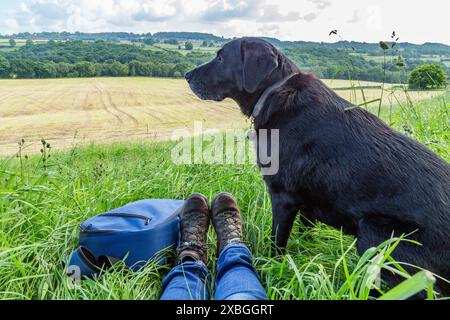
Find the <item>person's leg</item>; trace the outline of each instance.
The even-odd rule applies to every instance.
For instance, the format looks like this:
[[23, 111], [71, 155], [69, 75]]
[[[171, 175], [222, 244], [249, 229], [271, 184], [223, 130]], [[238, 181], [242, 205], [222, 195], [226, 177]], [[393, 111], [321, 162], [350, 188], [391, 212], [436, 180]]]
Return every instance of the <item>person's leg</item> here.
[[242, 243], [230, 243], [224, 247], [220, 254], [217, 264], [217, 270], [214, 299], [219, 300], [266, 300], [266, 293], [253, 266], [252, 259], [252, 255], [249, 249]]
[[209, 209], [207, 200], [202, 194], [194, 194], [189, 197], [180, 213], [180, 226], [181, 238], [179, 247], [177, 249], [178, 254], [175, 267], [171, 270], [162, 283], [163, 291], [161, 296], [161, 300], [174, 300], [209, 299], [210, 276], [206, 267], [207, 257], [207, 250], [206, 243], [209, 224]]
[[207, 269], [204, 263], [198, 260], [193, 262], [193, 260], [184, 262], [176, 266], [167, 274], [162, 283], [163, 292], [160, 299], [163, 300], [208, 300], [210, 297], [209, 289], [210, 285], [210, 277]]
[[217, 234], [217, 251], [219, 256], [217, 266], [216, 285], [216, 289], [214, 297], [217, 300], [262, 300], [266, 299], [266, 293], [261, 283], [253, 266], [251, 251], [243, 244], [242, 225], [242, 219], [238, 205], [230, 193], [220, 193], [213, 201], [211, 211], [211, 219]]

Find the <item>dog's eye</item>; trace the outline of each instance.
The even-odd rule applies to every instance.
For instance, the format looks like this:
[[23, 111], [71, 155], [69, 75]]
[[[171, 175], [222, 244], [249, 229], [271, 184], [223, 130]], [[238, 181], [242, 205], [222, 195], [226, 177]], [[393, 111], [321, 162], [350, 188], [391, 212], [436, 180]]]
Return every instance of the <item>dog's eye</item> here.
[[220, 63], [221, 61], [222, 63], [223, 59], [221, 55], [217, 55], [217, 59]]

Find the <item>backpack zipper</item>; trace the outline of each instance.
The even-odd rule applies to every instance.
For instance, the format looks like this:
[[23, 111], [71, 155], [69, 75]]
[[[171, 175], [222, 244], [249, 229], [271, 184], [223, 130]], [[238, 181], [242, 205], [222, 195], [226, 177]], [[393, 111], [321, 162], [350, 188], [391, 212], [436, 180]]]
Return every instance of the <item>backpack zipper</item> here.
[[104, 214], [100, 214], [100, 216], [110, 216], [125, 217], [136, 218], [140, 219], [145, 220], [145, 225], [148, 225], [151, 220], [151, 217], [148, 217], [143, 215], [128, 213], [102, 213]]
[[94, 234], [95, 233], [102, 234], [111, 233], [115, 231], [113, 230], [91, 230], [88, 228], [92, 225], [90, 223], [86, 228], [81, 225], [79, 225], [80, 233], [90, 233]]

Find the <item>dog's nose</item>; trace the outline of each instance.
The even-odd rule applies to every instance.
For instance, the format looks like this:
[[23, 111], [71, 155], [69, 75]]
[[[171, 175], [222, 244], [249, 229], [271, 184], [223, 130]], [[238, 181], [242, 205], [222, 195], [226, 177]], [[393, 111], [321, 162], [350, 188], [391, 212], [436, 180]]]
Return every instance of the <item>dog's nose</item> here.
[[185, 73], [185, 78], [188, 82], [192, 79], [193, 73], [193, 71], [190, 71]]

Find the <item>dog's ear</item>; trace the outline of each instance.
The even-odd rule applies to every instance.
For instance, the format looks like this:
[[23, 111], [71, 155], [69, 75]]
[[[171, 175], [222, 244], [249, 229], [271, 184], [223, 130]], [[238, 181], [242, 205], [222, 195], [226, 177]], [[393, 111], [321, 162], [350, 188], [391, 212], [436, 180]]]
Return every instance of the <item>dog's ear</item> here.
[[278, 66], [278, 56], [277, 54], [270, 44], [260, 41], [248, 40], [246, 39], [241, 41], [241, 53], [243, 61], [243, 87], [247, 93], [254, 93], [258, 89], [260, 85]]

